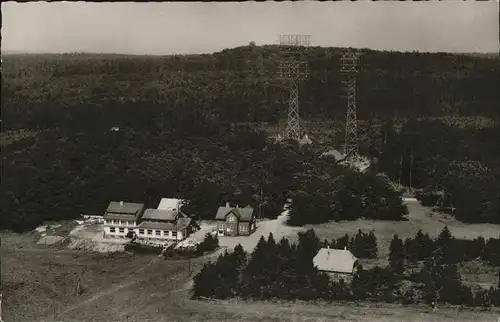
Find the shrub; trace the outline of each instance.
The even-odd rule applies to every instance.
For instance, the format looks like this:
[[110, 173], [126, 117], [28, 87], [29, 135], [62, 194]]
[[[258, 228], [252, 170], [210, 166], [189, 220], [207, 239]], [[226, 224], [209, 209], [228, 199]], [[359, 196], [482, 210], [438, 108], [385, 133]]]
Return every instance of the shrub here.
[[219, 247], [219, 241], [217, 236], [210, 233], [207, 233], [203, 241], [197, 245], [197, 250], [202, 254], [206, 252], [208, 252], [213, 251]]

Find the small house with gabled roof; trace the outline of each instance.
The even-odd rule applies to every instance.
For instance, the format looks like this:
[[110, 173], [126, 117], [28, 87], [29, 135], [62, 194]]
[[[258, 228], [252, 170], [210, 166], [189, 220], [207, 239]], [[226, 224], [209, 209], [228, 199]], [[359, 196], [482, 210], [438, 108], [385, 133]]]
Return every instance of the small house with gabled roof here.
[[238, 206], [232, 208], [228, 202], [225, 206], [219, 207], [215, 217], [217, 224], [217, 234], [220, 236], [242, 236], [249, 235], [255, 231], [256, 227], [256, 221], [253, 208], [250, 205], [242, 208]]
[[350, 282], [354, 273], [357, 271], [358, 265], [358, 259], [348, 250], [346, 248], [342, 249], [332, 249], [328, 247], [326, 248], [321, 248], [313, 259], [313, 264], [318, 270], [327, 274], [331, 279], [336, 280], [342, 279], [346, 282]]

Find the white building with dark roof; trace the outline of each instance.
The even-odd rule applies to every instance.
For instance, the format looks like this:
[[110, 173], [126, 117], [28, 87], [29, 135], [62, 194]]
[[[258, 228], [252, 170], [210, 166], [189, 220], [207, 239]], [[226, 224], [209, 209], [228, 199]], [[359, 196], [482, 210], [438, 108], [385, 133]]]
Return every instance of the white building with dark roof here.
[[123, 202], [111, 202], [108, 207], [103, 217], [104, 221], [104, 233], [106, 237], [114, 237], [125, 238], [129, 232], [134, 232], [138, 239], [158, 242], [171, 240], [175, 241], [183, 240], [193, 232], [199, 229], [199, 226], [190, 218], [179, 210], [182, 200], [175, 199], [163, 198], [157, 209], [145, 209], [144, 204]]
[[171, 240], [183, 240], [194, 231], [199, 229], [198, 225], [190, 218], [181, 212], [158, 209], [146, 209], [140, 223], [137, 227], [136, 232], [138, 238], [152, 241]]
[[331, 278], [336, 280], [343, 279], [347, 282], [351, 280], [352, 276], [356, 272], [358, 265], [358, 260], [349, 250], [345, 249], [332, 249], [328, 247], [326, 248], [321, 248], [313, 259], [313, 265], [320, 271], [328, 274]]
[[139, 223], [144, 210], [144, 204], [140, 203], [132, 203], [120, 201], [121, 202], [110, 202], [106, 211], [103, 216], [104, 226], [104, 235], [110, 237], [125, 237], [129, 231], [135, 231], [135, 229]]

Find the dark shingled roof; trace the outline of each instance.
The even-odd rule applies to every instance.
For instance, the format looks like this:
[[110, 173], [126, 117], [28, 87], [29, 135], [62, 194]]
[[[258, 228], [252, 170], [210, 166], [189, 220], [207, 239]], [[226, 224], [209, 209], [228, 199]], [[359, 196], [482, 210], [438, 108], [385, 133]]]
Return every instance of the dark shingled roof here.
[[138, 220], [142, 214], [144, 210], [144, 204], [123, 202], [122, 204], [119, 202], [110, 202], [110, 203], [106, 211], [106, 214], [102, 217], [105, 219], [109, 219]]
[[145, 221], [138, 225], [138, 228], [143, 229], [155, 229], [159, 230], [176, 231], [180, 231], [186, 229], [191, 223], [192, 218], [179, 218], [177, 222], [177, 224], [173, 223], [169, 223], [149, 222]]
[[237, 216], [240, 221], [251, 221], [254, 219], [253, 214], [253, 208], [249, 206], [243, 208], [223, 207], [219, 207], [215, 217], [216, 220], [225, 220], [227, 215], [232, 212], [233, 213]]
[[157, 209], [146, 209], [142, 217], [143, 220], [151, 220], [170, 221], [174, 221], [177, 217], [177, 212], [165, 210]]

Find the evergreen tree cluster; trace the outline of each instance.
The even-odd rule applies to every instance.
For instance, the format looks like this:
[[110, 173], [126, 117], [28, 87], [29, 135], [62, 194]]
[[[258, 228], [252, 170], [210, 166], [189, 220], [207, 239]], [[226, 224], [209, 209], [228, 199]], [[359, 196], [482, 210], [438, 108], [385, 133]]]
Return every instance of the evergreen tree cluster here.
[[[408, 277], [395, 271], [392, 267], [382, 268], [378, 266], [366, 270], [360, 264], [349, 285], [343, 280], [331, 281], [327, 275], [318, 271], [313, 265], [313, 258], [322, 245], [312, 229], [299, 233], [298, 244], [290, 244], [286, 237], [277, 242], [271, 233], [266, 240], [262, 236], [252, 254], [247, 254], [239, 244], [232, 253], [225, 252], [215, 263], [207, 263], [194, 278], [194, 298], [213, 298], [224, 299], [236, 297], [264, 300], [270, 299], [293, 300], [299, 299], [308, 301], [320, 299], [330, 301], [362, 301], [416, 303], [425, 303], [433, 305], [445, 303], [472, 306], [500, 306], [500, 270], [498, 286], [486, 290], [473, 293], [470, 287], [463, 284], [456, 265], [446, 263], [442, 253], [436, 252], [426, 260], [422, 269]], [[394, 251], [390, 261], [403, 260], [401, 239], [396, 237], [399, 253]], [[413, 284], [412, 288], [404, 291], [405, 278]], [[340, 243], [345, 245], [345, 236]]]
[[357, 258], [371, 258], [373, 259], [378, 257], [378, 252], [377, 239], [375, 234], [373, 230], [368, 233], [365, 233], [358, 229], [358, 233], [353, 237], [351, 237], [347, 234], [340, 238], [336, 239], [332, 239], [330, 242], [326, 240], [323, 243], [324, 247], [329, 247], [335, 249], [342, 249], [346, 248], [352, 252]]
[[[403, 216], [409, 212], [401, 199], [401, 193], [394, 190], [385, 176], [370, 173], [364, 174], [347, 170], [338, 166], [332, 169], [331, 163], [329, 169], [325, 168], [320, 172], [310, 169], [307, 177], [301, 178], [300, 183], [294, 183], [291, 190], [292, 202], [288, 224], [296, 226], [301, 226], [307, 224], [316, 224], [334, 220], [355, 220], [361, 218], [367, 218], [377, 220], [404, 220]], [[314, 190], [314, 194], [309, 193]]]
[[421, 230], [418, 231], [414, 238], [407, 238], [404, 242], [395, 234], [391, 242], [389, 258], [391, 265], [399, 271], [405, 260], [411, 263], [426, 260], [438, 253], [446, 264], [455, 264], [459, 262], [473, 260], [479, 258], [494, 266], [500, 265], [500, 239], [491, 238], [486, 241], [483, 237], [479, 237], [472, 240], [463, 240], [454, 238], [446, 225], [435, 240], [431, 239], [427, 233], [423, 234]]
[[494, 120], [488, 125], [484, 120], [469, 124], [451, 124], [443, 119], [438, 120], [437, 119], [410, 119], [403, 123], [397, 132], [394, 120], [386, 120], [379, 134], [374, 136], [371, 143], [381, 152], [377, 154], [377, 168], [388, 175], [391, 180], [413, 188], [423, 189], [415, 195], [425, 206], [434, 207], [451, 214], [460, 221], [475, 223], [500, 223], [500, 187], [498, 183], [500, 176], [500, 151], [497, 140], [500, 132], [500, 122]]
[[216, 250], [219, 246], [219, 241], [217, 235], [214, 235], [208, 232], [205, 236], [203, 241], [197, 245], [197, 250], [202, 253], [209, 252]]
[[194, 279], [194, 297], [206, 297], [225, 298], [237, 296], [262, 300], [274, 298], [279, 298], [289, 300], [299, 299], [304, 300], [313, 300], [327, 297], [329, 290], [329, 280], [327, 276], [318, 272], [312, 261], [320, 247], [320, 243], [313, 230], [299, 233], [299, 241], [297, 245], [291, 244], [284, 238], [277, 243], [271, 233], [267, 239], [261, 238], [252, 253], [248, 257], [241, 245], [237, 245], [232, 253], [226, 253], [220, 256], [215, 264], [207, 263]]

